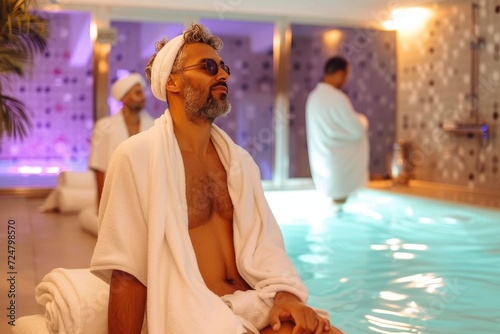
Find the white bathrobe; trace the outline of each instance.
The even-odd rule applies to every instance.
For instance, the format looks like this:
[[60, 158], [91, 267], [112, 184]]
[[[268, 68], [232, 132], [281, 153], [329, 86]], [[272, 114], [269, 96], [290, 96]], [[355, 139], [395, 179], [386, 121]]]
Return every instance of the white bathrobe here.
[[[122, 111], [120, 111], [114, 115], [102, 118], [97, 121], [95, 125], [92, 137], [91, 148], [89, 159], [89, 168], [93, 170], [97, 170], [102, 172], [106, 172], [112, 155], [116, 148], [124, 141], [130, 137]], [[140, 132], [149, 129], [154, 123], [154, 119], [144, 110], [139, 113], [140, 121]]]
[[220, 297], [216, 295], [207, 288], [200, 273], [188, 231], [188, 219], [183, 159], [174, 134], [171, 117], [168, 110], [156, 122], [152, 128], [131, 138], [119, 146], [112, 158], [105, 184], [99, 215], [99, 234], [91, 265], [91, 271], [108, 283], [113, 270], [122, 270], [134, 276], [147, 287], [147, 330], [150, 334], [189, 333], [224, 334], [256, 333], [269, 323], [268, 314], [276, 292], [287, 291], [299, 297], [304, 303], [307, 299], [307, 292], [285, 251], [281, 232], [264, 196], [258, 168], [248, 153], [234, 143], [224, 132], [214, 125], [212, 129], [212, 140], [227, 174], [228, 189], [234, 209], [233, 225], [236, 262], [239, 273], [254, 290], [250, 290]]
[[[94, 128], [89, 159], [89, 169], [99, 171], [106, 173], [113, 153], [119, 145], [130, 137], [122, 111], [121, 110], [114, 115], [102, 118], [97, 121]], [[98, 218], [96, 212], [96, 195], [94, 194], [91, 201], [92, 205], [86, 206], [79, 212], [78, 220], [83, 228], [92, 234], [97, 235], [98, 226]], [[154, 124], [154, 120], [144, 109], [139, 113], [140, 121], [139, 133], [148, 129]]]
[[306, 117], [307, 137], [309, 160], [312, 176], [315, 186], [329, 197], [334, 198], [346, 198], [350, 193], [366, 184], [368, 177], [368, 171], [369, 151], [367, 131], [368, 127], [368, 122], [365, 116], [355, 111], [348, 97], [341, 90], [321, 81], [309, 95], [306, 104]]

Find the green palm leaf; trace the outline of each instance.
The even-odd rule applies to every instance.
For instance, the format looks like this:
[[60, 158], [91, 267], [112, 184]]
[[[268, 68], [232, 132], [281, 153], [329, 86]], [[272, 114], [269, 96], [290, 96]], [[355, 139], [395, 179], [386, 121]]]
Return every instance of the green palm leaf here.
[[5, 134], [10, 137], [15, 138], [19, 138], [21, 139], [26, 137], [31, 126], [30, 118], [25, 109], [23, 102], [15, 98], [5, 95], [3, 95], [0, 87], [0, 139]]
[[5, 74], [15, 74], [21, 77], [24, 75], [26, 65], [29, 61], [28, 55], [25, 49], [21, 47], [16, 48], [11, 46], [0, 45], [0, 75]]
[[2, 89], [2, 83], [7, 81], [11, 75], [15, 75], [19, 77], [23, 77], [28, 69], [32, 64], [36, 54], [44, 52], [47, 48], [48, 32], [47, 27], [49, 22], [39, 13], [30, 11], [30, 6], [35, 2], [31, 0], [2, 0], [0, 7], [0, 139], [6, 134], [9, 137], [24, 139], [28, 135], [31, 125], [29, 114], [25, 111], [25, 107], [22, 101], [13, 97], [3, 94]]

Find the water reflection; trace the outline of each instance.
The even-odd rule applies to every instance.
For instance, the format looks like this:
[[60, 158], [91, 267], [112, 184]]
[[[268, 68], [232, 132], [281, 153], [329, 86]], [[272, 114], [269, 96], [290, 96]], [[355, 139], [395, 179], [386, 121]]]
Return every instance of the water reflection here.
[[[296, 198], [289, 194], [285, 197], [298, 205], [291, 206], [285, 202], [281, 203], [279, 194], [274, 194], [274, 202], [270, 204], [277, 217], [288, 216], [287, 221], [280, 221], [288, 251], [310, 291], [310, 304], [329, 311], [334, 324], [349, 334], [366, 333], [420, 333], [431, 334], [482, 333], [496, 333], [500, 327], [497, 303], [500, 298], [500, 286], [497, 281], [500, 276], [500, 245], [497, 238], [500, 233], [500, 212], [446, 204], [404, 196], [398, 197], [367, 190], [360, 193], [346, 204], [342, 215], [330, 216], [322, 201], [310, 193]], [[308, 211], [313, 213], [308, 220]]]

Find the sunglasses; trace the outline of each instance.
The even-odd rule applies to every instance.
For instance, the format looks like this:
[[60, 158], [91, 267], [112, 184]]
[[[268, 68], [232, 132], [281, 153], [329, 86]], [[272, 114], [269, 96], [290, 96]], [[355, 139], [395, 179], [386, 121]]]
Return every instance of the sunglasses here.
[[230, 75], [230, 70], [228, 66], [223, 63], [222, 62], [219, 66], [215, 60], [211, 59], [204, 59], [202, 62], [182, 68], [178, 71], [183, 71], [187, 69], [193, 68], [199, 66], [204, 66], [206, 71], [210, 76], [214, 76], [218, 74], [219, 67], [223, 70], [229, 75]]

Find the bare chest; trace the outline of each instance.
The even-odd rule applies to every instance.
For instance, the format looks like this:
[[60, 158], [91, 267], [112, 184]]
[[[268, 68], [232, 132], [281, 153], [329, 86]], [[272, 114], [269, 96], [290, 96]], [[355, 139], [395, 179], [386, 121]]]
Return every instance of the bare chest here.
[[227, 186], [227, 175], [223, 166], [216, 154], [208, 159], [202, 160], [193, 154], [183, 153], [183, 157], [185, 170], [186, 193], [188, 210], [189, 228], [191, 229], [211, 220], [214, 215], [220, 216], [225, 220], [232, 221], [233, 209]]

